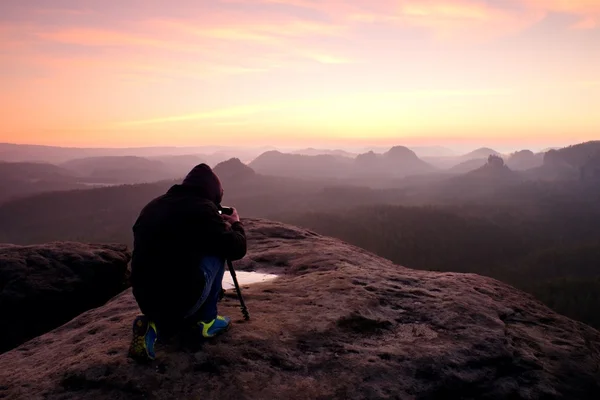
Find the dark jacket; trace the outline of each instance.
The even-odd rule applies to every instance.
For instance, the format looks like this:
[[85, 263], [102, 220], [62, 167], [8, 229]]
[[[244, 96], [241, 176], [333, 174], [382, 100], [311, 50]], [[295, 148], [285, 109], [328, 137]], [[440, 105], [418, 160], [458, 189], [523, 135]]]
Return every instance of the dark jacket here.
[[204, 285], [204, 279], [199, 267], [202, 257], [210, 255], [236, 261], [246, 255], [246, 240], [244, 228], [241, 223], [237, 222], [230, 226], [224, 222], [214, 201], [207, 199], [205, 188], [183, 185], [175, 185], [165, 194], [153, 200], [144, 207], [133, 227], [134, 239], [131, 280], [134, 295], [142, 312], [155, 320], [168, 318], [177, 321], [194, 305], [202, 292]]

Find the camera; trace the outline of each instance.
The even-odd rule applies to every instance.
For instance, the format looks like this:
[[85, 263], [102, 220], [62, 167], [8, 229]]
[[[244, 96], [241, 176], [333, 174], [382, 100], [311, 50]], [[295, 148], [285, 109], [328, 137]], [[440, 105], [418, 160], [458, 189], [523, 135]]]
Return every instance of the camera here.
[[219, 206], [219, 212], [220, 214], [231, 215], [233, 214], [233, 208], [224, 206]]

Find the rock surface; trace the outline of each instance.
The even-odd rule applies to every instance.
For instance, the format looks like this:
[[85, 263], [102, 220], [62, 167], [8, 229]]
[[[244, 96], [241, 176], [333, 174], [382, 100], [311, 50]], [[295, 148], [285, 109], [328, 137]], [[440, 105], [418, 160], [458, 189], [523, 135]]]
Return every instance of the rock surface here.
[[0, 398], [18, 399], [336, 399], [600, 399], [600, 332], [557, 314], [528, 295], [492, 279], [469, 274], [439, 273], [406, 269], [350, 245], [297, 228], [265, 221], [247, 220], [250, 255], [236, 264], [238, 270], [259, 270], [281, 274], [276, 280], [245, 287], [243, 292], [252, 320], [243, 323], [236, 298], [229, 292], [221, 304], [221, 312], [234, 318], [231, 331], [195, 351], [181, 349], [175, 343], [157, 347], [158, 360], [151, 366], [139, 365], [125, 357], [130, 337], [130, 325], [138, 310], [129, 289], [102, 307], [86, 312], [63, 326], [0, 356]]
[[85, 311], [100, 306], [125, 289], [126, 285], [130, 255], [126, 247], [121, 245], [89, 245], [77, 243], [56, 242], [43, 245], [23, 246], [0, 244], [0, 328], [0, 352], [13, 348], [34, 337], [58, 327]]

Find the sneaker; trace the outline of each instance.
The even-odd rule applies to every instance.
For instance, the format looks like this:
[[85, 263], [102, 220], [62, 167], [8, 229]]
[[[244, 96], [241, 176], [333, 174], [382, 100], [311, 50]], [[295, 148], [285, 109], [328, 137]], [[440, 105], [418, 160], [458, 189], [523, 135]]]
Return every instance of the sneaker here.
[[217, 316], [217, 318], [209, 322], [199, 322], [198, 325], [202, 331], [202, 336], [205, 338], [211, 338], [216, 336], [228, 330], [230, 326], [231, 321], [229, 317], [221, 316]]
[[154, 348], [157, 338], [157, 330], [155, 324], [145, 316], [139, 316], [134, 320], [133, 327], [133, 337], [130, 345], [129, 352], [130, 357], [139, 361], [151, 361], [155, 359], [155, 353]]

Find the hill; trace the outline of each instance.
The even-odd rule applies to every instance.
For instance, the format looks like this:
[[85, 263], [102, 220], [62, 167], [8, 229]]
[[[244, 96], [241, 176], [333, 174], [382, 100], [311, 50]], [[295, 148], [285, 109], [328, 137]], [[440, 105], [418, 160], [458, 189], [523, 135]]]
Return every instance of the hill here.
[[38, 181], [43, 180], [68, 181], [72, 179], [75, 175], [68, 170], [49, 163], [25, 162], [0, 162], [0, 178], [8, 180], [21, 180]]
[[426, 173], [435, 171], [436, 169], [418, 157], [415, 152], [404, 146], [394, 146], [387, 152], [383, 154], [384, 165], [395, 170], [392, 174], [395, 176], [399, 175], [406, 176]]
[[20, 162], [0, 162], [0, 202], [14, 198], [26, 196], [48, 191], [66, 190], [86, 187], [78, 183], [76, 176], [70, 171], [48, 163]]
[[469, 172], [465, 175], [465, 179], [475, 178], [487, 181], [502, 182], [509, 182], [511, 183], [519, 179], [519, 175], [511, 170], [500, 156], [490, 155], [486, 164], [475, 170]]
[[355, 159], [354, 168], [351, 172], [354, 176], [361, 178], [369, 178], [375, 180], [399, 178], [412, 175], [416, 175], [433, 172], [434, 168], [422, 160], [411, 150], [403, 146], [396, 146], [381, 154], [370, 152], [361, 154]]
[[570, 146], [556, 150], [549, 150], [544, 155], [543, 165], [528, 171], [528, 175], [531, 179], [550, 180], [575, 180], [581, 178], [582, 169], [593, 159], [600, 154], [600, 141], [591, 141]]
[[501, 156], [500, 153], [490, 148], [480, 148], [465, 154], [456, 156], [457, 155], [447, 156], [430, 156], [422, 158], [425, 161], [438, 168], [448, 170], [455, 168], [454, 173], [463, 173], [468, 172], [476, 163], [483, 162], [478, 166], [481, 166], [490, 155]]
[[487, 158], [482, 158], [480, 159], [473, 159], [459, 163], [459, 164], [454, 166], [447, 171], [454, 174], [465, 174], [478, 169], [483, 166], [487, 164]]
[[4, 143], [0, 143], [0, 161], [15, 162], [46, 162], [56, 164], [64, 163], [70, 160], [82, 158], [115, 157], [133, 156], [154, 159], [167, 158], [171, 156], [179, 156], [200, 155], [203, 160], [212, 167], [222, 161], [235, 157], [248, 161], [254, 158], [270, 147], [266, 146], [258, 148], [251, 148], [223, 146], [179, 147], [172, 146], [152, 147], [108, 148], [95, 148], [63, 147]]
[[278, 151], [269, 151], [262, 154], [247, 165], [260, 174], [297, 178], [310, 178], [314, 179], [329, 178], [335, 178], [346, 174], [350, 165], [351, 167], [352, 159], [345, 157], [339, 157], [331, 155], [307, 155], [283, 153]]
[[584, 164], [584, 165], [580, 167], [580, 176], [581, 180], [588, 181], [600, 181], [600, 152], [594, 156], [589, 158]]
[[238, 158], [234, 158], [220, 163], [213, 169], [214, 173], [218, 175], [220, 179], [227, 181], [234, 180], [236, 181], [256, 178], [256, 172], [251, 168], [243, 163]]
[[191, 154], [184, 155], [166, 155], [151, 157], [147, 157], [148, 160], [160, 162], [164, 169], [165, 173], [174, 178], [179, 178], [183, 177], [195, 166], [202, 163], [210, 163], [211, 156]]
[[341, 157], [354, 158], [358, 154], [351, 153], [347, 151], [338, 149], [331, 150], [329, 149], [324, 149], [306, 148], [292, 151], [291, 154], [296, 154], [309, 156], [328, 155], [336, 156]]
[[173, 172], [162, 162], [141, 157], [131, 156], [108, 156], [104, 157], [91, 157], [71, 160], [59, 165], [70, 171], [90, 183], [109, 183], [113, 184], [154, 182], [169, 179], [175, 179], [180, 173]]
[[180, 154], [190, 150], [174, 147], [151, 147], [129, 148], [95, 148], [65, 147], [4, 143], [0, 143], [0, 160], [15, 162], [45, 162], [58, 164], [78, 158], [118, 156], [154, 156], [172, 154]]
[[599, 154], [600, 152], [600, 141], [592, 141], [588, 142], [582, 143], [555, 150], [549, 150], [544, 157], [544, 165], [567, 165], [576, 168], [578, 168], [585, 164], [589, 159]]
[[410, 146], [409, 148], [417, 154], [417, 156], [421, 158], [426, 157], [450, 157], [456, 155], [454, 151], [448, 148], [441, 146]]
[[[483, 165], [466, 173], [452, 177], [430, 188], [431, 192], [428, 196], [439, 200], [455, 202], [462, 202], [495, 203], [494, 198], [505, 199], [510, 191], [518, 190], [518, 186], [524, 179], [520, 174], [508, 168], [501, 157], [497, 156], [491, 155]], [[478, 159], [472, 166], [481, 163]]]
[[507, 166], [513, 170], [526, 170], [539, 167], [543, 164], [544, 153], [538, 153], [536, 154], [529, 150], [522, 150], [511, 154], [506, 160]]
[[[89, 242], [119, 242], [131, 244], [131, 228], [142, 207], [153, 198], [163, 194], [174, 184], [182, 182], [180, 179], [152, 183], [123, 185], [82, 190], [46, 193], [0, 204], [0, 241], [22, 244], [33, 244], [56, 240], [78, 241], [84, 239]], [[236, 206], [241, 215], [264, 216], [292, 209], [305, 209], [311, 206], [308, 200], [324, 190], [324, 185], [310, 181], [257, 174], [238, 160], [230, 160], [213, 168], [220, 173], [225, 190], [225, 202]]]
[[474, 159], [485, 158], [489, 157], [490, 155], [501, 156], [501, 154], [495, 150], [490, 148], [484, 148], [486, 147], [482, 148], [479, 148], [461, 156], [460, 157], [461, 159], [466, 160]]
[[271, 151], [263, 154], [248, 165], [257, 172], [268, 175], [312, 179], [323, 179], [334, 180], [344, 183], [357, 182], [377, 186], [388, 180], [414, 175], [424, 174], [434, 172], [435, 168], [422, 160], [411, 150], [402, 146], [395, 146], [382, 154], [371, 152], [359, 154], [354, 158], [330, 155], [305, 155], [282, 153], [278, 151]]
[[277, 280], [248, 286], [243, 291], [252, 319], [241, 323], [237, 299], [227, 294], [220, 307], [224, 314], [234, 316], [233, 328], [221, 338], [201, 346], [175, 342], [158, 346], [156, 366], [137, 365], [126, 358], [131, 322], [139, 312], [129, 290], [103, 306], [87, 312], [61, 327], [0, 356], [0, 381], [11, 383], [0, 387], [0, 396], [5, 398], [86, 399], [198, 398], [209, 399], [317, 399], [413, 398], [420, 399], [463, 398], [507, 399], [596, 399], [600, 394], [600, 377], [596, 369], [600, 358], [600, 332], [559, 315], [523, 293], [497, 281], [482, 276], [409, 270], [342, 242], [293, 227], [262, 220], [244, 220], [248, 228], [249, 255], [235, 266], [241, 270], [257, 270], [278, 273]]

